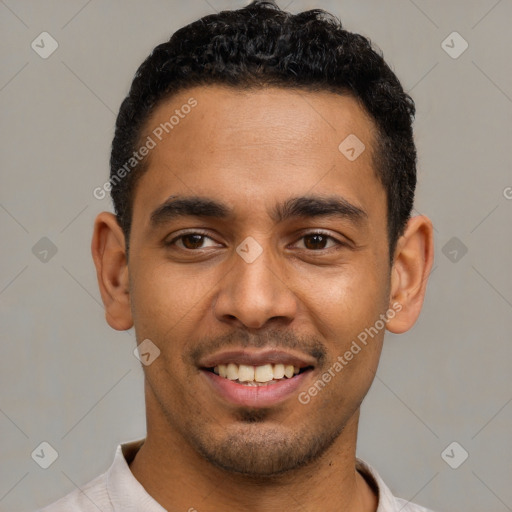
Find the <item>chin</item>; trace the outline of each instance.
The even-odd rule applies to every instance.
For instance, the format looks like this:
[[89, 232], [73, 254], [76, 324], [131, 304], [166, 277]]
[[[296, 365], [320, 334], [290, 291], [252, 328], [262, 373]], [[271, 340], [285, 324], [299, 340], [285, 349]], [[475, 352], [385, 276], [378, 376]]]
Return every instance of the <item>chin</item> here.
[[190, 436], [189, 441], [203, 458], [216, 467], [231, 473], [256, 478], [269, 478], [306, 467], [321, 457], [334, 442], [342, 430], [331, 432], [325, 431], [314, 433], [310, 430], [300, 431], [265, 425], [259, 420], [260, 416], [251, 415], [251, 423], [239, 426], [231, 432], [224, 430], [222, 437], [208, 436]]

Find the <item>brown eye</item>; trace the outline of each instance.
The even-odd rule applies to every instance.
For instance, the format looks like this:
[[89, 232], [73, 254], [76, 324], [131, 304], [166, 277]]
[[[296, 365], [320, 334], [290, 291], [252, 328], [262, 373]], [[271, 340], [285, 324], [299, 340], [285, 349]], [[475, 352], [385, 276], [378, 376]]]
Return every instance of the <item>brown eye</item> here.
[[186, 234], [188, 235], [183, 235], [181, 238], [183, 246], [187, 249], [195, 249], [200, 248], [204, 241], [205, 236], [204, 235], [196, 234]]
[[304, 244], [305, 248], [311, 250], [320, 250], [325, 249], [327, 244], [329, 240], [334, 240], [333, 237], [327, 235], [322, 233], [311, 233], [303, 236]]
[[167, 242], [164, 242], [164, 245], [171, 248], [175, 246], [182, 250], [189, 251], [200, 249], [205, 249], [219, 246], [219, 244], [207, 234], [200, 231], [194, 231], [192, 232], [184, 233]]
[[304, 245], [305, 245], [307, 249], [323, 249], [325, 245], [327, 237], [323, 235], [318, 234], [314, 234], [312, 235], [306, 235], [304, 238]]

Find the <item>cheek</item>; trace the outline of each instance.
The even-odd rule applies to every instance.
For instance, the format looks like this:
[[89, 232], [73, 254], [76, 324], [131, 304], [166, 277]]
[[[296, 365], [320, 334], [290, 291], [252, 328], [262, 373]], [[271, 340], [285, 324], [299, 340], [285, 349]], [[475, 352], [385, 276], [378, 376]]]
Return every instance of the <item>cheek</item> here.
[[367, 267], [363, 269], [345, 267], [331, 273], [316, 276], [303, 282], [302, 287], [304, 291], [304, 304], [307, 309], [307, 313], [315, 323], [315, 328], [325, 339], [330, 341], [329, 348], [334, 352], [344, 351], [346, 344], [357, 337], [359, 333], [372, 326], [381, 313], [385, 312], [387, 305], [387, 287], [382, 274]]
[[[327, 403], [340, 400], [350, 402], [352, 407], [357, 405], [366, 394], [373, 380], [377, 369], [385, 331], [384, 324], [379, 316], [387, 311], [387, 286], [382, 273], [374, 272], [367, 268], [365, 272], [358, 270], [347, 272], [336, 281], [324, 284], [327, 290], [321, 305], [316, 312], [319, 320], [318, 329], [323, 329], [329, 353], [328, 361], [322, 371], [335, 375]], [[347, 389], [352, 392], [347, 394]]]
[[[148, 381], [153, 382], [153, 388], [156, 396], [158, 390], [180, 389], [176, 396], [185, 397], [194, 391], [187, 386], [183, 383], [195, 376], [195, 369], [183, 361], [183, 355], [190, 346], [191, 340], [201, 339], [212, 333], [208, 331], [208, 322], [204, 321], [212, 311], [208, 298], [217, 280], [207, 277], [205, 273], [199, 274], [188, 269], [182, 271], [178, 270], [167, 262], [159, 265], [146, 263], [138, 266], [137, 272], [133, 272], [132, 307], [136, 336], [139, 343], [148, 338], [160, 349], [160, 354], [153, 364], [145, 368]], [[173, 398], [175, 400], [183, 402], [183, 399]]]
[[214, 284], [214, 280], [205, 279], [205, 274], [191, 273], [186, 270], [177, 269], [167, 262], [158, 265], [148, 262], [140, 264], [133, 274], [133, 285], [131, 289], [132, 307], [137, 326], [141, 329], [163, 333], [183, 329], [186, 324], [197, 322], [197, 316], [204, 313], [204, 303], [201, 299], [208, 295]]
[[355, 267], [342, 269], [325, 279], [316, 279], [309, 284], [308, 299], [309, 318], [315, 322], [314, 329], [324, 338], [328, 356], [317, 378], [321, 380], [328, 380], [327, 391], [318, 402], [318, 407], [341, 407], [340, 410], [352, 410], [362, 401], [373, 381], [378, 365], [385, 330], [379, 322], [376, 331], [374, 327], [380, 316], [387, 308], [387, 286], [383, 273], [367, 265], [364, 270]]

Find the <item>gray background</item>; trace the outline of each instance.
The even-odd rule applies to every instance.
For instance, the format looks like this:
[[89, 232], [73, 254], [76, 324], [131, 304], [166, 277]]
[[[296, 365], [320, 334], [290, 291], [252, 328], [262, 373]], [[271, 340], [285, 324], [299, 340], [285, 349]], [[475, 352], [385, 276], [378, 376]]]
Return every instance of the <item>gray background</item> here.
[[[106, 324], [89, 249], [93, 219], [98, 212], [112, 208], [108, 199], [96, 200], [91, 191], [106, 182], [115, 115], [139, 64], [155, 45], [167, 39], [173, 31], [200, 16], [249, 3], [224, 0], [150, 1], [44, 1], [0, 0], [0, 96], [1, 184], [0, 193], [1, 246], [0, 291], [2, 337], [0, 364], [0, 511], [30, 511], [54, 500], [98, 475], [110, 465], [117, 443], [145, 435], [142, 370], [132, 352], [136, 343], [132, 332], [116, 332]], [[493, 512], [512, 511], [512, 391], [511, 378], [512, 276], [510, 266], [512, 204], [511, 141], [512, 102], [511, 37], [512, 1], [506, 0], [439, 1], [435, 0], [314, 1], [284, 0], [278, 4], [294, 12], [320, 6], [339, 16], [347, 29], [367, 35], [384, 51], [384, 56], [418, 104], [415, 129], [419, 155], [419, 183], [416, 210], [431, 216], [436, 230], [436, 260], [421, 318], [410, 332], [400, 336], [388, 335], [377, 377], [362, 409], [358, 455], [373, 465], [396, 494], [440, 511]], [[30, 46], [43, 30], [49, 32], [60, 46], [48, 59], [41, 58]], [[43, 440], [57, 449], [58, 459], [45, 471], [30, 456]], [[458, 58], [451, 58], [441, 44], [455, 30], [470, 44]], [[459, 444], [444, 458], [457, 466], [466, 450], [470, 456], [455, 470], [440, 455], [453, 440]], [[452, 52], [461, 50], [461, 40], [447, 39]]]

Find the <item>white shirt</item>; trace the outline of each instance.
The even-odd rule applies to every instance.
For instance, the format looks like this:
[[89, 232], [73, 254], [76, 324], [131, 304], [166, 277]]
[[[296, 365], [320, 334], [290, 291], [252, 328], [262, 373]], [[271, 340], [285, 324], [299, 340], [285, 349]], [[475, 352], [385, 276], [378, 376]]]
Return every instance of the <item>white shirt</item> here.
[[[133, 460], [144, 439], [118, 445], [113, 463], [108, 470], [79, 489], [76, 489], [60, 500], [38, 511], [39, 512], [165, 512], [167, 511], [151, 497], [131, 472], [128, 464]], [[379, 498], [377, 512], [433, 512], [430, 510], [393, 496], [390, 490], [372, 467], [360, 459], [356, 459], [356, 468], [370, 483], [378, 492]]]

